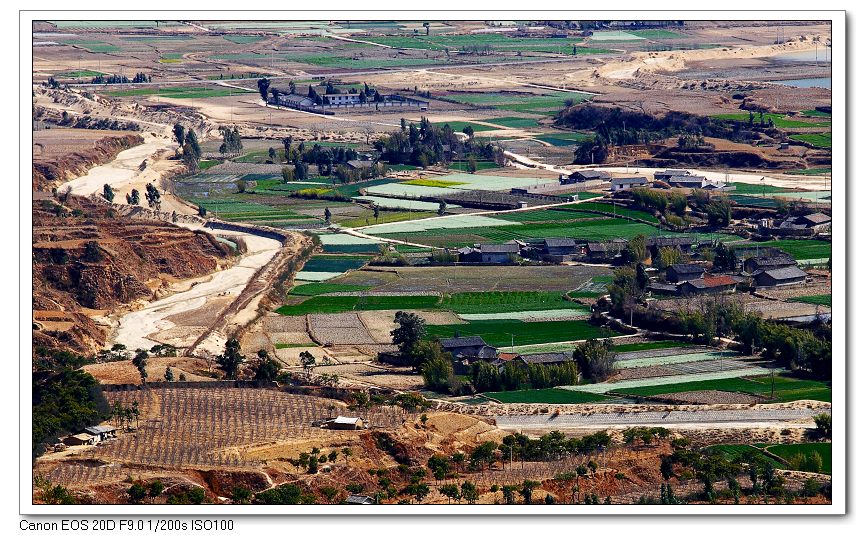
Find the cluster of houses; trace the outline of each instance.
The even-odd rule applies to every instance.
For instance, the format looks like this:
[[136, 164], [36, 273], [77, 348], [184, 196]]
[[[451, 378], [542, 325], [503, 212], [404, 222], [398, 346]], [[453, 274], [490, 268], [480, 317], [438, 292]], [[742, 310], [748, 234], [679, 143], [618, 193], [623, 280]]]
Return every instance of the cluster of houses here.
[[769, 247], [761, 254], [741, 258], [738, 274], [711, 274], [707, 272], [707, 264], [699, 262], [676, 264], [667, 267], [663, 274], [663, 281], [659, 273], [658, 279], [648, 285], [648, 291], [654, 295], [690, 296], [734, 292], [739, 287], [771, 288], [805, 283], [809, 276], [798, 267], [796, 260], [788, 254]]
[[828, 232], [831, 228], [831, 216], [820, 212], [816, 212], [798, 216], [789, 216], [779, 221], [768, 219], [761, 219], [758, 225], [758, 231], [761, 235], [770, 236], [795, 236], [799, 237], [803, 236], [808, 237]]
[[[581, 242], [571, 238], [546, 238], [542, 240], [528, 241], [513, 240], [502, 244], [477, 244], [460, 248], [453, 251], [459, 263], [506, 264], [514, 264], [521, 258], [557, 263], [573, 261], [608, 262], [615, 260], [627, 246], [628, 239], [615, 239], [604, 242]], [[716, 244], [714, 240], [696, 240], [690, 236], [649, 236], [647, 240], [647, 246], [654, 257], [661, 248], [675, 247], [687, 255], [698, 255], [706, 248], [714, 248]]]
[[489, 345], [479, 336], [457, 336], [439, 340], [443, 351], [451, 355], [455, 373], [468, 374], [472, 365], [477, 362], [486, 362], [500, 368], [509, 362], [516, 362], [525, 365], [533, 364], [552, 365], [573, 361], [572, 353], [566, 352], [553, 352], [524, 355], [513, 353], [501, 352], [496, 348]]
[[346, 93], [320, 94], [321, 102], [317, 101], [307, 94], [281, 92], [276, 94], [272, 101], [276, 105], [295, 109], [311, 111], [338, 108], [369, 107], [377, 109], [381, 107], [415, 107], [422, 111], [428, 109], [428, 102], [414, 98], [396, 94], [388, 95], [382, 95], [379, 101], [368, 100], [359, 93]]
[[[656, 187], [666, 187], [731, 191], [735, 190], [735, 186], [711, 181], [704, 176], [692, 174], [690, 171], [682, 169], [657, 170], [654, 174], [654, 180], [651, 184]], [[634, 187], [648, 186], [650, 182], [646, 176], [612, 177], [609, 172], [595, 169], [577, 170], [569, 175], [560, 174], [559, 181], [561, 185], [579, 184], [591, 181], [599, 181], [610, 182], [610, 191], [615, 192], [628, 190]]]

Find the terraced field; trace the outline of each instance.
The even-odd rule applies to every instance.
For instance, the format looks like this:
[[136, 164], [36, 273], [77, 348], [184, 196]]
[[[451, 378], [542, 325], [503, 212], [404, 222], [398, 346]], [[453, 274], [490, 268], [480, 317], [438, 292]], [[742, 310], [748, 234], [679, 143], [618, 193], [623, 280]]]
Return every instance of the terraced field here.
[[758, 247], [775, 247], [789, 253], [797, 260], [822, 259], [831, 257], [831, 253], [832, 243], [819, 240], [776, 240], [757, 244], [735, 245], [734, 248], [747, 247], [755, 248]]

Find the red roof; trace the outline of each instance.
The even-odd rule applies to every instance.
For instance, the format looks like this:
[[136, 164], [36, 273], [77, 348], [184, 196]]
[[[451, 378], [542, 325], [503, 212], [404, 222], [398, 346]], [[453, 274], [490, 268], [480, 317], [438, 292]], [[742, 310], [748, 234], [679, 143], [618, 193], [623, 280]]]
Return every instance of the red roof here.
[[731, 277], [727, 275], [719, 275], [721, 276], [709, 277], [704, 277], [703, 281], [706, 287], [716, 287], [721, 286], [736, 285], [737, 281]]

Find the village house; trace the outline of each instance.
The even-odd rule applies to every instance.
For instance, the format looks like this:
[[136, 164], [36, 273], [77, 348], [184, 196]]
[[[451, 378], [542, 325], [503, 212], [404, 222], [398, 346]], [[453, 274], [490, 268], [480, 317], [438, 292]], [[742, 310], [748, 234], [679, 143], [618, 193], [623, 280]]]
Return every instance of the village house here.
[[687, 236], [651, 236], [646, 239], [646, 243], [653, 257], [658, 255], [659, 251], [664, 248], [674, 248], [679, 249], [682, 253], [689, 254], [694, 244], [694, 238]]
[[682, 175], [670, 177], [666, 182], [672, 187], [679, 188], [703, 188], [708, 183], [706, 177], [697, 175]]
[[669, 183], [669, 180], [674, 177], [681, 177], [691, 175], [690, 171], [682, 169], [669, 169], [665, 170], [659, 170], [654, 173], [654, 179], [662, 181]]
[[98, 426], [87, 427], [83, 430], [87, 433], [95, 437], [95, 442], [101, 442], [108, 439], [112, 438], [116, 438], [116, 428], [110, 425], [102, 425]]
[[586, 255], [587, 259], [599, 261], [604, 260], [611, 260], [621, 253], [621, 252], [627, 245], [627, 240], [622, 239], [618, 239], [610, 242], [592, 242], [587, 244], [586, 249]]
[[519, 255], [520, 249], [519, 244], [515, 243], [507, 243], [505, 244], [480, 244], [479, 249], [482, 263], [501, 263], [499, 264], [513, 263], [515, 256]]
[[547, 353], [541, 353], [517, 356], [514, 360], [526, 365], [532, 364], [541, 365], [555, 365], [573, 361], [573, 357], [571, 353], [565, 352], [551, 352]]
[[495, 357], [495, 349], [491, 347], [479, 336], [461, 336], [457, 335], [451, 338], [440, 339], [440, 344], [443, 350], [451, 354], [453, 358], [480, 356], [489, 356], [489, 350], [492, 349], [493, 353], [492, 357]]
[[78, 433], [80, 434], [71, 435], [63, 438], [62, 443], [68, 446], [85, 445], [94, 445], [97, 440], [95, 436], [88, 433]]
[[774, 269], [792, 266], [797, 266], [796, 260], [789, 254], [784, 253], [782, 254], [768, 256], [753, 256], [745, 259], [743, 265], [745, 273], [752, 273], [759, 270], [763, 270]]
[[704, 272], [704, 267], [698, 264], [673, 264], [668, 267], [666, 271], [666, 280], [672, 283], [678, 283], [701, 278]]
[[797, 284], [805, 282], [807, 274], [796, 266], [789, 266], [780, 268], [764, 270], [759, 270], [752, 273], [753, 279], [756, 286], [761, 287], [771, 287]]
[[686, 296], [695, 295], [724, 293], [734, 291], [741, 279], [727, 275], [721, 275], [699, 278], [686, 281], [678, 286], [679, 290], [679, 295]]
[[626, 177], [624, 178], [612, 178], [611, 183], [611, 191], [615, 192], [618, 191], [622, 191], [630, 189], [634, 187], [643, 186], [647, 185], [648, 181], [646, 177]]
[[550, 262], [562, 262], [571, 260], [581, 252], [574, 239], [568, 238], [546, 238], [543, 243], [543, 259]]
[[607, 181], [611, 179], [610, 173], [606, 171], [594, 170], [579, 170], [567, 175], [561, 174], [559, 180], [561, 185], [579, 183], [594, 180], [600, 180]]

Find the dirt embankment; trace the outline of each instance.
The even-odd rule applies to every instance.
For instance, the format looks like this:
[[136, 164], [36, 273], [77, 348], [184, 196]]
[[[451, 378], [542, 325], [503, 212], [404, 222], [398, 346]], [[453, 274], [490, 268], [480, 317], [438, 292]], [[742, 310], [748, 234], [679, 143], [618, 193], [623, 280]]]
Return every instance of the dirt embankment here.
[[86, 174], [91, 168], [108, 162], [115, 158], [118, 153], [138, 145], [144, 142], [143, 136], [136, 134], [130, 133], [118, 135], [108, 135], [94, 140], [91, 146], [63, 154], [54, 154], [49, 158], [45, 159], [34, 155], [32, 184], [35, 191], [48, 191], [64, 182]]
[[139, 299], [153, 299], [163, 286], [175, 280], [200, 276], [213, 271], [228, 262], [230, 255], [229, 248], [205, 232], [193, 231], [160, 221], [134, 220], [120, 217], [110, 205], [71, 195], [64, 203], [49, 198], [33, 202], [33, 263], [34, 345], [44, 345], [82, 351], [94, 350], [105, 342], [105, 332], [94, 320], [121, 305]]

